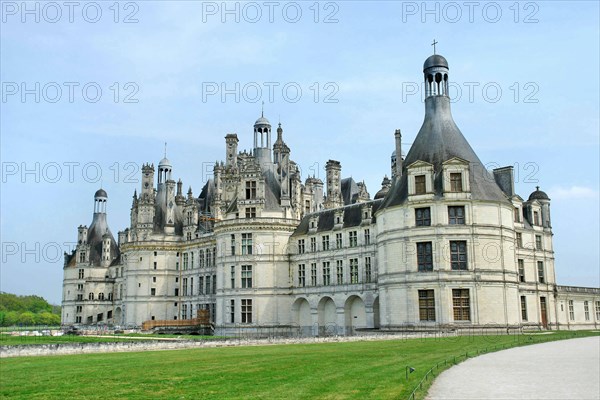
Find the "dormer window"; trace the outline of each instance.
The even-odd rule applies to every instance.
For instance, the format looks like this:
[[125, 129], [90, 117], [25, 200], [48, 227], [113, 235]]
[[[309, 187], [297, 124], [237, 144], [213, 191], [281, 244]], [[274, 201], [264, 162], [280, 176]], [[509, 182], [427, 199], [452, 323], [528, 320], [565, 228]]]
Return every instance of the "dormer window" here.
[[461, 192], [463, 191], [462, 186], [462, 174], [460, 173], [450, 173], [450, 191], [455, 192]]
[[536, 211], [533, 212], [534, 225], [538, 226], [540, 225], [539, 220], [539, 213]]
[[255, 199], [256, 199], [256, 181], [247, 181], [246, 184], [246, 199], [250, 200]]
[[415, 194], [419, 195], [421, 194], [425, 194], [426, 192], [426, 184], [425, 175], [418, 175], [416, 176], [415, 177]]
[[520, 217], [520, 210], [517, 206], [514, 210], [514, 222], [521, 222]]

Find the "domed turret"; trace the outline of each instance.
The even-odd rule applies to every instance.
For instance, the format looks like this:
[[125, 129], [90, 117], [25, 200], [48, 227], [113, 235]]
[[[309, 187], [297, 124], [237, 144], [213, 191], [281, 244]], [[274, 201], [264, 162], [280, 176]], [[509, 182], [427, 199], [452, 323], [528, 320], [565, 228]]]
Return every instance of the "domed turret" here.
[[106, 191], [101, 188], [95, 192], [94, 197], [94, 213], [106, 213], [106, 208], [107, 200], [108, 196]]
[[254, 156], [259, 162], [262, 167], [266, 167], [271, 164], [271, 125], [267, 118], [264, 117], [264, 113], [261, 113], [261, 117], [257, 119], [254, 125]]
[[382, 183], [382, 187], [376, 194], [374, 198], [375, 200], [380, 199], [385, 197], [389, 191], [391, 185], [391, 181], [386, 175], [383, 180]]
[[528, 199], [529, 201], [536, 200], [550, 200], [550, 199], [547, 194], [543, 191], [539, 190], [539, 186], [536, 186], [536, 191], [532, 192], [529, 197]]
[[435, 54], [427, 58], [424, 63], [423, 68], [423, 72], [430, 68], [437, 67], [442, 67], [448, 69], [449, 69], [448, 63], [444, 56], [439, 55]]
[[95, 192], [94, 198], [103, 198], [107, 199], [107, 192], [103, 189], [101, 188]]

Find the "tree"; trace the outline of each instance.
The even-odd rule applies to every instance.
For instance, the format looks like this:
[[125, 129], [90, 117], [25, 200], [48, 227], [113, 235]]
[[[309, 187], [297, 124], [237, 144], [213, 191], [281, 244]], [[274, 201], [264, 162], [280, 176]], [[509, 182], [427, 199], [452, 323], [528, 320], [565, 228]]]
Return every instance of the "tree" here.
[[58, 315], [50, 313], [51, 312], [42, 312], [36, 315], [36, 323], [42, 325], [60, 325], [60, 318]]
[[19, 323], [19, 313], [15, 311], [9, 311], [5, 313], [4, 322], [4, 326], [13, 326]]
[[21, 313], [18, 319], [18, 323], [24, 325], [34, 325], [36, 321], [36, 317], [34, 313], [27, 311], [28, 312]]

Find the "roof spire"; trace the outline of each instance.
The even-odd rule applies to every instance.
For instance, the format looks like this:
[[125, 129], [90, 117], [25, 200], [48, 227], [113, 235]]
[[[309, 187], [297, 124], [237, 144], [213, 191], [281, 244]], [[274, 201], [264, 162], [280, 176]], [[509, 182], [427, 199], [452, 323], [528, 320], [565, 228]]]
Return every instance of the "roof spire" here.
[[433, 53], [435, 56], [436, 52], [436, 47], [435, 47], [438, 42], [434, 39], [433, 40], [433, 44], [432, 42], [433, 49]]
[[165, 142], [164, 145], [164, 158], [166, 158], [167, 152], [167, 142]]
[[264, 117], [264, 101], [262, 101], [261, 112], [261, 117]]

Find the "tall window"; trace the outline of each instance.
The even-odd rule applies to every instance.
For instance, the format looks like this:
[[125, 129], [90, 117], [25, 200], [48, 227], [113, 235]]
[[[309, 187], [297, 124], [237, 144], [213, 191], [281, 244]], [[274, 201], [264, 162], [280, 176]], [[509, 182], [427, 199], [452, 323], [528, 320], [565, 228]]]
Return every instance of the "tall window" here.
[[450, 241], [451, 270], [467, 270], [467, 256], [466, 241]]
[[355, 259], [350, 259], [350, 283], [355, 284], [359, 282], [358, 275], [359, 277], [358, 268], [358, 259], [354, 258]]
[[78, 272], [78, 277], [79, 279], [83, 279], [84, 277], [84, 269], [79, 269]]
[[322, 237], [322, 250], [329, 250], [329, 235], [325, 235], [323, 236]]
[[526, 296], [522, 296], [520, 297], [521, 307], [521, 312], [523, 322], [528, 320], [527, 309]]
[[518, 259], [518, 266], [519, 282], [525, 282], [525, 275], [524, 260], [520, 259]]
[[215, 294], [216, 294], [217, 282], [216, 275], [213, 275], [212, 278], [212, 293]]
[[423, 242], [421, 243], [417, 243], [417, 253], [418, 271], [424, 272], [425, 271], [433, 271], [432, 256], [432, 242]]
[[81, 251], [79, 255], [80, 255], [79, 263], [80, 261], [80, 263], [85, 262], [86, 257], [86, 253], [83, 251]]
[[205, 283], [205, 294], [210, 294], [211, 292], [212, 285], [211, 284], [211, 276], [209, 275], [210, 276], [206, 276]]
[[230, 269], [230, 274], [231, 288], [235, 288], [235, 266], [231, 266]]
[[244, 323], [248, 323], [248, 324], [252, 323], [252, 300], [250, 299], [242, 299], [241, 302], [241, 322]]
[[570, 300], [568, 301], [569, 317], [572, 322], [575, 318], [574, 308], [574, 304], [573, 300]]
[[542, 261], [538, 261], [537, 263], [538, 275], [538, 279], [540, 283], [545, 283], [545, 276], [544, 269], [544, 265]]
[[180, 319], [187, 319], [187, 306], [186, 304], [182, 304], [182, 318]]
[[246, 199], [256, 199], [256, 181], [248, 181], [245, 183]]
[[426, 192], [426, 184], [425, 175], [417, 175], [419, 176], [415, 176], [415, 194], [419, 195], [421, 194], [425, 194]]
[[193, 277], [191, 278], [190, 279], [190, 295], [193, 295], [194, 293], [194, 281]]
[[252, 288], [252, 266], [250, 265], [242, 265], [241, 268], [241, 280], [242, 288]]
[[430, 226], [431, 224], [431, 214], [430, 209], [431, 208], [428, 207], [424, 208], [416, 208], [415, 211], [415, 216], [416, 226]]
[[370, 243], [370, 231], [369, 229], [365, 229], [364, 232], [364, 243], [365, 245], [369, 245]]
[[256, 207], [246, 207], [245, 210], [245, 217], [248, 218], [256, 218]]
[[193, 269], [194, 267], [194, 254], [192, 251], [190, 254], [190, 268]]
[[102, 292], [100, 292], [98, 296], [98, 300], [104, 300], [104, 293]]
[[585, 320], [588, 321], [590, 320], [589, 303], [588, 301], [584, 301], [584, 312]]
[[596, 320], [600, 321], [600, 301], [596, 301], [595, 304], [595, 308]]
[[187, 278], [183, 278], [182, 284], [183, 288], [183, 296], [187, 296], [188, 294], [188, 280]]
[[448, 209], [449, 220], [449, 224], [465, 224], [465, 211], [464, 206], [449, 206]]
[[184, 253], [183, 256], [183, 270], [188, 270], [188, 253]]
[[336, 247], [337, 249], [341, 249], [343, 245], [342, 236], [342, 234], [340, 233], [336, 233]]
[[421, 321], [436, 321], [435, 312], [435, 307], [434, 290], [418, 290], [419, 302], [419, 316]]
[[316, 239], [315, 237], [311, 237], [310, 240], [310, 251], [312, 252], [316, 252], [317, 250]]
[[518, 207], [516, 208], [514, 208], [514, 221], [517, 222], [521, 222], [520, 219], [520, 214], [519, 210], [520, 211]]
[[453, 303], [453, 315], [455, 321], [470, 321], [470, 302], [469, 289], [452, 289]]
[[199, 267], [202, 268], [205, 266], [205, 255], [204, 250], [199, 250], [199, 255], [198, 259], [199, 263]]
[[305, 264], [300, 264], [298, 267], [298, 286], [301, 287], [305, 287], [306, 283], [305, 276]]
[[317, 284], [317, 264], [315, 263], [311, 263], [311, 286], [316, 286]]
[[89, 301], [90, 300], [94, 300], [94, 293], [92, 292], [90, 292], [88, 296]]
[[[236, 253], [236, 246], [235, 235], [233, 234], [231, 234], [230, 241], [230, 245], [231, 255], [235, 255]], [[201, 252], [200, 254], [202, 254]]]
[[460, 173], [450, 173], [450, 191], [453, 192], [461, 192], [463, 191], [462, 184], [462, 174]]
[[253, 254], [253, 250], [252, 233], [242, 233], [242, 238], [241, 242], [242, 248], [242, 254], [245, 255], [251, 255]]
[[536, 250], [542, 250], [542, 239], [541, 235], [535, 235], [535, 240]]
[[298, 254], [302, 254], [305, 253], [305, 240], [303, 239], [299, 239], [298, 242]]
[[538, 225], [538, 226], [540, 225], [539, 220], [539, 213], [536, 211], [534, 211], [533, 214], [534, 221], [534, 225]]
[[518, 248], [522, 248], [523, 246], [522, 233], [517, 232], [516, 235], [516, 244]]
[[343, 261], [341, 260], [337, 260], [336, 263], [336, 270], [337, 284], [339, 285], [343, 284], [343, 279], [344, 275], [343, 270]]
[[204, 278], [205, 277], [201, 276], [199, 277], [198, 278], [198, 294], [200, 295], [204, 294]]
[[365, 282], [368, 283], [372, 282], [372, 274], [371, 257], [366, 257], [365, 260]]
[[230, 301], [230, 323], [235, 323], [235, 301], [236, 300], [232, 299]]
[[331, 273], [330, 262], [323, 262], [323, 285], [327, 286], [331, 284]]
[[349, 233], [349, 247], [357, 247], [357, 231], [352, 231], [350, 232]]

